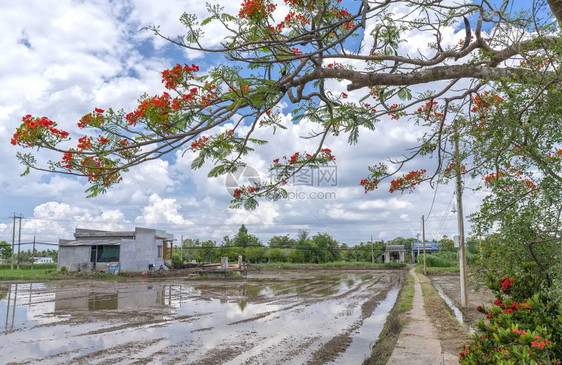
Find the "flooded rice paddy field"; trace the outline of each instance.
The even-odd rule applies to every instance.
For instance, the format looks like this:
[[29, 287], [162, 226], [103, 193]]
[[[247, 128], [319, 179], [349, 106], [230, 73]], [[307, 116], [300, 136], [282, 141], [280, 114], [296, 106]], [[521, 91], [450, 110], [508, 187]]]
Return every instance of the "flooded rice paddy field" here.
[[4, 364], [48, 364], [52, 363], [87, 364], [153, 363], [158, 364], [318, 364], [333, 363], [360, 364], [370, 353], [370, 348], [380, 333], [388, 312], [395, 302], [403, 273], [399, 271], [341, 271], [283, 272], [266, 274], [249, 274], [248, 280], [213, 280], [197, 281], [180, 278], [137, 281], [71, 281], [38, 283], [0, 284], [0, 362]]

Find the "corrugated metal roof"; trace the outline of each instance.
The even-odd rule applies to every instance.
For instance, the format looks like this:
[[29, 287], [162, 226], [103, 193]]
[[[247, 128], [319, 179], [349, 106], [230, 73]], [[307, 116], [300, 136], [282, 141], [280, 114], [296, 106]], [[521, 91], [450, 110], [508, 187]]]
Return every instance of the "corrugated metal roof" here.
[[85, 246], [106, 245], [121, 245], [121, 240], [74, 240], [76, 241], [71, 241], [59, 244], [59, 246], [68, 246], [72, 247]]

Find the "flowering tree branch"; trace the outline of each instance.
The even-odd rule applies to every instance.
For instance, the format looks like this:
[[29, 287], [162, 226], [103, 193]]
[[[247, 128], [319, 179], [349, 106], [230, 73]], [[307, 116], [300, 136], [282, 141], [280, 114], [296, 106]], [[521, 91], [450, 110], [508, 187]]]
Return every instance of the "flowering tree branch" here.
[[[522, 124], [560, 88], [558, 24], [541, 24], [534, 14], [509, 14], [507, 0], [497, 8], [488, 2], [455, 4], [447, 1], [372, 0], [353, 3], [354, 9], [345, 9], [339, 0], [245, 0], [238, 14], [226, 14], [219, 5], [208, 5], [208, 18], [201, 20], [187, 12], [179, 19], [186, 27], [186, 33], [175, 38], [161, 33], [158, 27], [147, 27], [157, 35], [178, 46], [224, 57], [223, 64], [204, 73], [195, 65], [178, 65], [162, 72], [162, 81], [168, 91], [160, 95], [142, 96], [136, 109], [130, 112], [98, 109], [84, 116], [77, 125], [85, 131], [75, 146], [71, 145], [69, 132], [51, 131], [55, 124], [43, 125], [47, 119], [25, 116], [12, 141], [14, 145], [52, 150], [63, 154], [61, 159], [42, 166], [32, 154], [19, 154], [20, 160], [28, 168], [85, 176], [93, 183], [89, 193], [96, 195], [122, 179], [121, 172], [174, 151], [190, 149], [197, 154], [192, 166], [197, 169], [210, 159], [215, 165], [209, 175], [216, 176], [233, 171], [244, 165], [244, 157], [256, 146], [267, 142], [252, 137], [258, 128], [282, 128], [279, 107], [287, 101], [296, 106], [296, 120], [305, 118], [318, 123], [318, 144], [313, 154], [301, 152], [296, 159], [286, 158], [276, 164], [277, 180], [240, 193], [234, 200], [251, 208], [258, 204], [254, 198], [282, 187], [284, 181], [304, 166], [324, 164], [335, 158], [324, 145], [326, 135], [347, 134], [350, 143], [355, 143], [361, 129], [372, 129], [383, 119], [412, 121], [428, 130], [418, 147], [392, 170], [379, 164], [362, 183], [367, 191], [376, 189], [381, 181], [396, 174], [409, 161], [420, 156], [436, 154], [439, 167], [429, 175], [420, 170], [407, 172], [391, 184], [391, 191], [410, 190], [422, 181], [450, 175], [452, 154], [448, 151], [452, 138], [462, 138], [472, 162], [454, 165], [456, 173], [481, 173], [489, 168], [498, 155], [515, 146], [539, 167], [552, 176], [560, 175], [543, 156], [556, 153], [554, 145], [536, 147], [528, 141], [541, 141], [544, 126], [524, 132], [513, 123], [501, 150], [484, 142], [484, 136], [507, 127], [496, 124], [515, 115]], [[223, 43], [215, 47], [204, 46], [203, 31], [210, 22], [219, 23], [228, 34]], [[352, 102], [346, 93], [325, 87], [330, 80], [347, 83], [347, 91], [361, 93], [362, 100]], [[518, 96], [510, 96], [511, 89], [536, 85], [527, 91], [527, 107]], [[449, 118], [462, 119], [460, 135], [455, 137]], [[455, 41], [448, 36], [455, 27], [460, 27], [462, 35]], [[416, 46], [408, 39], [415, 36], [428, 40], [426, 44]], [[559, 14], [559, 0], [549, 2], [552, 14]], [[417, 93], [410, 87], [427, 84], [427, 91]], [[228, 122], [235, 126], [226, 132], [218, 130]], [[500, 105], [500, 100], [509, 100], [510, 108]], [[473, 83], [470, 87], [454, 88], [467, 82]], [[249, 127], [241, 134], [242, 125]]]

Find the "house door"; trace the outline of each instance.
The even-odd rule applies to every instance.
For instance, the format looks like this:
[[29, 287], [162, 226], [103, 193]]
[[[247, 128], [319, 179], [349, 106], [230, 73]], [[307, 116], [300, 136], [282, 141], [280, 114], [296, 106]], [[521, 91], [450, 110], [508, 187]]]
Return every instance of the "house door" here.
[[95, 267], [95, 263], [97, 258], [97, 246], [91, 246], [91, 253], [90, 262], [94, 263], [94, 267]]

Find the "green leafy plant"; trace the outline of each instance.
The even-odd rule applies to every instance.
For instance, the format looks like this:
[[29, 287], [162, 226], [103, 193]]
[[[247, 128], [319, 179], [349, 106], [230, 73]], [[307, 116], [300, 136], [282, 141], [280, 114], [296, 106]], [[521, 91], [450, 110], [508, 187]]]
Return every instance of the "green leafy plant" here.
[[517, 302], [507, 298], [498, 298], [490, 310], [478, 306], [478, 310], [487, 314], [487, 321], [481, 320], [477, 323], [478, 331], [473, 335], [473, 339], [460, 354], [460, 364], [559, 364], [562, 357], [562, 349], [559, 345], [562, 338], [562, 317], [553, 302], [537, 294], [525, 302]]

